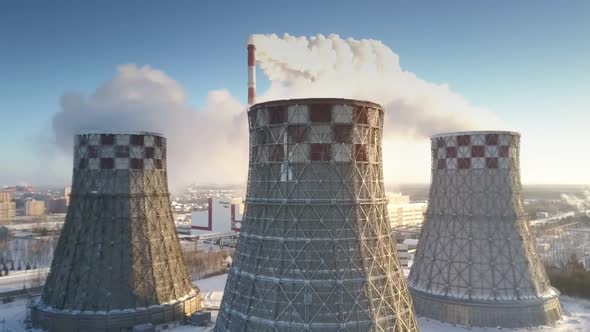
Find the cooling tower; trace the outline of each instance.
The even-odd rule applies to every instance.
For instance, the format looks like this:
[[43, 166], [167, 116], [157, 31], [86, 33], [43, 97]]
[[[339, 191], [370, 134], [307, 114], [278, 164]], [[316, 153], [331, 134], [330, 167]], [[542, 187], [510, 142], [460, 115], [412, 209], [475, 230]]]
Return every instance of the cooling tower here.
[[410, 288], [417, 313], [441, 321], [476, 326], [525, 327], [552, 323], [561, 317], [561, 309], [557, 290], [551, 287], [536, 248], [536, 244], [528, 225], [523, 207], [519, 162], [519, 150], [520, 134], [511, 132], [486, 131], [443, 134], [432, 137], [432, 180], [428, 207], [409, 281]]
[[182, 319], [200, 308], [200, 292], [192, 286], [183, 259], [171, 211], [167, 181], [166, 160], [166, 139], [159, 134], [141, 132], [137, 133], [122, 133], [82, 134], [75, 137], [73, 178], [70, 205], [43, 293], [32, 309], [31, 314], [34, 325], [53, 331], [119, 331], [141, 323], [159, 324]]
[[300, 99], [267, 102], [252, 106], [249, 111], [250, 147], [250, 161], [245, 213], [234, 261], [229, 274], [215, 331], [418, 331], [411, 300], [397, 256], [388, 219], [384, 189], [381, 156], [383, 113], [381, 106], [369, 102], [340, 99]]

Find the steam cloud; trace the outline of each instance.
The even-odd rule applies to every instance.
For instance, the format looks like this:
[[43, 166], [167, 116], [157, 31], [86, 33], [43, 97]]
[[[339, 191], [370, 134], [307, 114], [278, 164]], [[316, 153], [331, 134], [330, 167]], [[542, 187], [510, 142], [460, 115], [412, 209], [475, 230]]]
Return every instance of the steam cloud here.
[[168, 138], [168, 163], [171, 186], [175, 188], [190, 181], [214, 179], [216, 183], [239, 183], [245, 181], [247, 167], [235, 167], [247, 164], [247, 124], [245, 107], [236, 100], [226, 90], [210, 91], [204, 109], [198, 110], [187, 105], [186, 94], [181, 85], [162, 72], [146, 66], [140, 68], [135, 65], [123, 65], [118, 67], [117, 75], [111, 80], [98, 87], [95, 93], [87, 98], [77, 93], [67, 93], [62, 96], [61, 102], [62, 110], [53, 117], [53, 128], [57, 142], [67, 153], [71, 153], [74, 133], [86, 130], [153, 131], [163, 133]]
[[[412, 168], [399, 163], [399, 157], [388, 167], [390, 158], [402, 154], [413, 159], [412, 151], [421, 151], [418, 162], [425, 167], [421, 177], [426, 179], [428, 172], [429, 152], [425, 138], [433, 134], [447, 131], [480, 129], [482, 124], [490, 125], [498, 122], [491, 114], [470, 104], [461, 96], [451, 91], [448, 86], [426, 82], [412, 73], [401, 69], [398, 55], [380, 41], [343, 39], [336, 35], [307, 37], [264, 35], [252, 35], [249, 41], [256, 45], [258, 64], [272, 83], [270, 87], [258, 100], [312, 97], [338, 97], [370, 100], [382, 104], [386, 111], [386, 120], [384, 150], [385, 176], [390, 181], [398, 181], [391, 173], [398, 174]], [[98, 87], [92, 95], [86, 97], [78, 93], [65, 93], [61, 100], [62, 109], [53, 118], [54, 134], [59, 147], [71, 154], [73, 134], [85, 130], [129, 130], [162, 132], [168, 139], [168, 162], [171, 186], [185, 184], [190, 181], [241, 184], [245, 183], [247, 171], [248, 137], [245, 106], [231, 96], [228, 91], [210, 91], [204, 109], [197, 109], [188, 105], [185, 91], [181, 85], [161, 71], [146, 66], [141, 67], [132, 64], [119, 66], [115, 77]]]
[[582, 195], [572, 195], [564, 194], [566, 193], [561, 194], [561, 198], [567, 203], [573, 206], [580, 212], [582, 212], [590, 209], [590, 190], [585, 190], [580, 194]]
[[256, 46], [256, 54], [258, 63], [272, 83], [270, 89], [261, 99], [324, 97], [339, 97], [370, 100], [382, 104], [386, 112], [386, 133], [391, 136], [421, 139], [435, 134], [449, 131], [482, 129], [482, 125], [496, 125], [499, 123], [492, 114], [483, 109], [472, 106], [461, 96], [451, 91], [448, 86], [426, 82], [410, 72], [402, 70], [399, 61], [399, 56], [379, 40], [367, 40], [343, 39], [334, 34], [328, 36], [318, 35], [310, 38], [285, 35], [281, 38], [273, 35], [251, 35], [249, 42]]

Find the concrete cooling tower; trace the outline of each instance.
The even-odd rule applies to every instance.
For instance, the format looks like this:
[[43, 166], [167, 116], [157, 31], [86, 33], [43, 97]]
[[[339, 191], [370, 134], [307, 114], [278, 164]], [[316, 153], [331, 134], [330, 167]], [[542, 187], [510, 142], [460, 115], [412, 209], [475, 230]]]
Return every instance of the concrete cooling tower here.
[[266, 102], [251, 106], [249, 113], [250, 145], [250, 162], [245, 214], [233, 265], [229, 274], [215, 330], [216, 331], [418, 331], [411, 300], [397, 256], [388, 219], [382, 169], [381, 146], [383, 111], [379, 105], [369, 102], [341, 99], [299, 99]]
[[409, 284], [417, 313], [441, 321], [476, 326], [525, 327], [552, 323], [561, 318], [561, 309], [557, 290], [551, 287], [536, 248], [536, 244], [528, 225], [523, 205], [520, 175], [519, 150], [520, 134], [511, 132], [486, 131], [443, 134], [432, 137], [432, 178], [428, 207], [414, 262], [409, 279]]
[[71, 201], [46, 284], [41, 297], [32, 307], [31, 316], [34, 325], [52, 331], [120, 331], [142, 323], [160, 324], [181, 319], [200, 309], [200, 292], [192, 286], [183, 259], [171, 211], [167, 181], [166, 160], [166, 139], [159, 134], [140, 132], [136, 133], [97, 133], [77, 135], [75, 139]]

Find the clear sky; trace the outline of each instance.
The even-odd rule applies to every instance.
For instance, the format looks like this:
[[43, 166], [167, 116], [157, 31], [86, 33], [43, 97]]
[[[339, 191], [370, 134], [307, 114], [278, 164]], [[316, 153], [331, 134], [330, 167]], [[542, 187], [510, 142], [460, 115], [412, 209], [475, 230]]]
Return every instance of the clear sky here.
[[[73, 90], [91, 94], [98, 85], [113, 77], [118, 64], [134, 63], [158, 68], [186, 88], [191, 105], [204, 105], [208, 90], [225, 89], [242, 101], [246, 99], [245, 42], [251, 33], [288, 33], [292, 35], [338, 34], [343, 37], [379, 39], [399, 54], [402, 68], [430, 82], [445, 83], [475, 105], [488, 108], [505, 122], [522, 132], [523, 176], [524, 183], [590, 183], [588, 144], [590, 137], [590, 2], [583, 1], [333, 1], [12, 1], [0, 1], [0, 185], [18, 182], [37, 182], [52, 183], [55, 169], [42, 163], [46, 142], [51, 141], [51, 118], [60, 109], [59, 100], [64, 92]], [[259, 76], [259, 89], [263, 90], [269, 83]], [[416, 178], [416, 182], [427, 182], [428, 178]]]

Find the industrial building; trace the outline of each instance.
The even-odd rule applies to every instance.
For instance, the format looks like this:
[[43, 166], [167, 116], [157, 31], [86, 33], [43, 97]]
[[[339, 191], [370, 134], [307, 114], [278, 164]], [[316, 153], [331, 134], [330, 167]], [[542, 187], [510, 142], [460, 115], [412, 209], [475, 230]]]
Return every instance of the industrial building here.
[[47, 213], [51, 214], [56, 213], [66, 213], [67, 209], [67, 203], [65, 198], [59, 198], [55, 199], [49, 199], [47, 202]]
[[513, 328], [550, 324], [561, 318], [561, 311], [558, 291], [551, 287], [538, 253], [536, 244], [529, 227], [524, 209], [520, 176], [520, 135], [514, 132], [494, 131], [452, 133], [436, 135], [431, 138], [432, 150], [432, 180], [428, 207], [415, 258], [409, 277], [409, 284], [416, 310], [418, 314], [445, 322], [476, 326]]
[[39, 217], [45, 215], [45, 202], [43, 201], [31, 199], [25, 202], [25, 214], [26, 216], [30, 216]]
[[242, 198], [229, 199], [219, 198], [209, 198], [207, 204], [207, 209], [203, 211], [191, 211], [191, 235], [198, 235], [207, 234], [205, 235], [225, 234], [235, 232], [239, 233], [240, 231], [243, 212]]
[[255, 104], [249, 109], [250, 151], [248, 183], [244, 219], [234, 260], [228, 278], [216, 325], [216, 331], [418, 331], [415, 314], [391, 233], [384, 188], [381, 149], [383, 114], [382, 106], [369, 102], [344, 99], [292, 99]]
[[397, 254], [402, 268], [406, 277], [409, 275], [410, 269], [412, 267], [415, 255], [418, 240], [414, 239], [406, 239], [401, 242], [402, 243], [398, 242], [396, 246]]
[[421, 202], [415, 202], [411, 203], [409, 196], [398, 193], [387, 193], [388, 203], [387, 208], [388, 210], [390, 223], [392, 228], [397, 226], [408, 225], [419, 225], [423, 223], [424, 219], [424, 214], [426, 211], [427, 203]]
[[403, 269], [409, 269], [413, 263], [413, 258], [415, 251], [415, 249], [410, 249], [407, 245], [400, 243], [398, 243], [396, 247], [397, 253], [400, 260], [400, 263]]
[[144, 323], [159, 324], [181, 320], [200, 309], [200, 293], [192, 285], [185, 266], [173, 220], [167, 183], [166, 156], [166, 139], [159, 134], [143, 132], [122, 133], [86, 133], [75, 136], [74, 165], [71, 198], [65, 222], [54, 256], [50, 271], [41, 297], [34, 301], [31, 310], [33, 326], [52, 331], [122, 331]]

